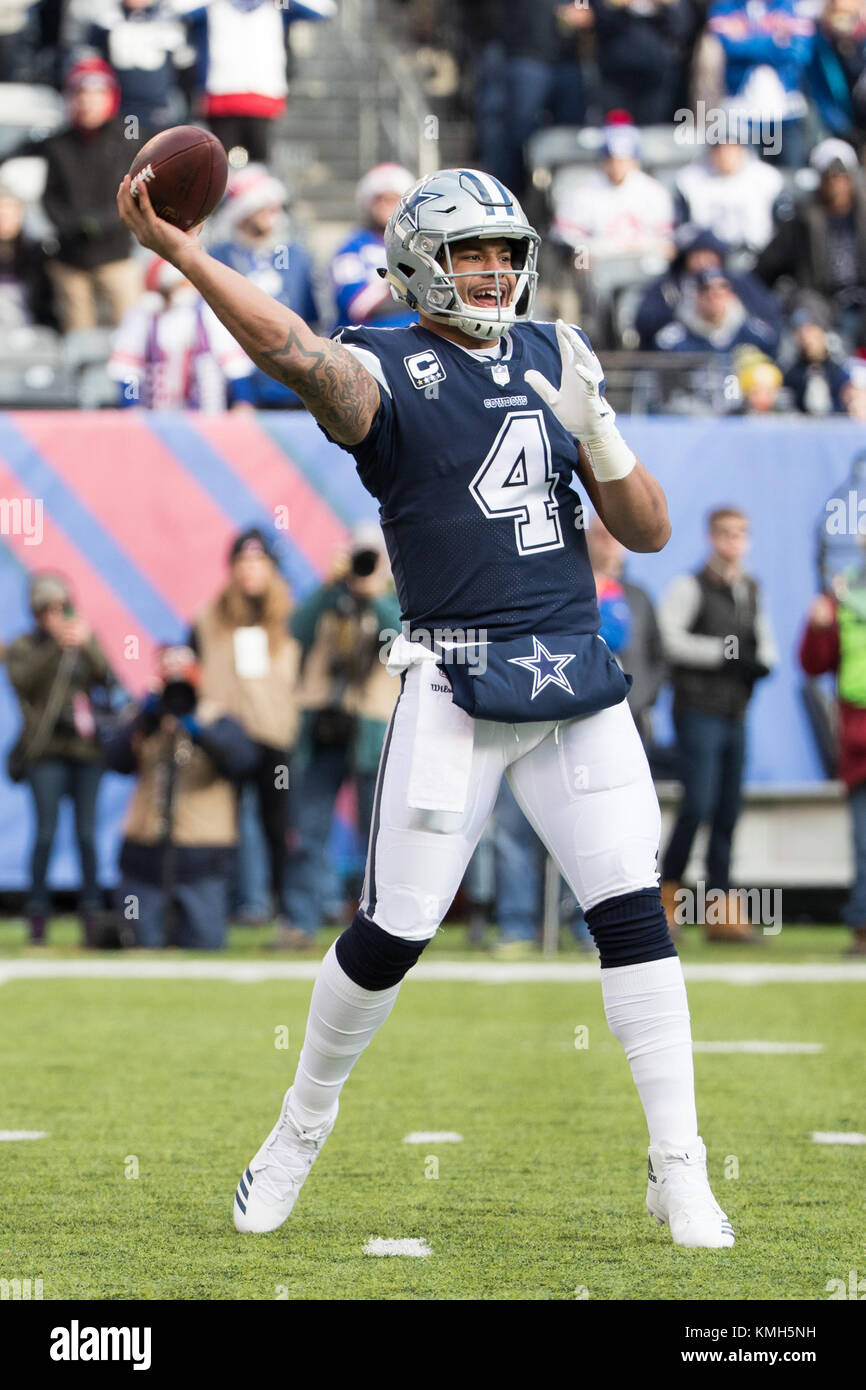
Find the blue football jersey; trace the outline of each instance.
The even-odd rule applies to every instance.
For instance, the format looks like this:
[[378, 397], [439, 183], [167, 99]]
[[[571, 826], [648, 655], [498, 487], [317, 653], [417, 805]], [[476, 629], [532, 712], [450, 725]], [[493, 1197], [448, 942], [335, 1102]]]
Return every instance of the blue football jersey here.
[[533, 367], [558, 385], [562, 365], [553, 323], [529, 323], [516, 326], [503, 336], [499, 358], [476, 355], [418, 325], [402, 328], [345, 328], [337, 337], [367, 366], [380, 384], [381, 404], [367, 438], [351, 447], [362, 482], [380, 504], [380, 517], [404, 622], [414, 629], [486, 630], [491, 639], [507, 639], [530, 634], [595, 634], [600, 624], [594, 580], [587, 552], [582, 502], [572, 484], [578, 445], [523, 377]]

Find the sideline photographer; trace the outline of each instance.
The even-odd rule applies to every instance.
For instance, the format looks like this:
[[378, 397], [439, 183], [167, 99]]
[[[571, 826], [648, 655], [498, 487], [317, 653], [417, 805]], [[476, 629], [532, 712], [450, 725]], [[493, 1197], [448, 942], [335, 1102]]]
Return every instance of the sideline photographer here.
[[378, 764], [388, 722], [399, 691], [399, 683], [389, 676], [380, 657], [384, 634], [400, 628], [400, 606], [393, 592], [382, 534], [377, 524], [364, 524], [353, 531], [344, 571], [312, 593], [293, 615], [290, 629], [304, 649], [297, 695], [302, 717], [293, 770], [292, 829], [287, 888], [289, 926], [281, 929], [275, 945], [294, 947], [312, 944], [316, 929], [323, 920], [333, 877], [328, 864], [328, 844], [336, 799], [343, 782], [352, 781], [356, 793], [359, 833], [364, 845], [368, 839]]
[[138, 777], [127, 815], [120, 857], [120, 912], [133, 923], [136, 946], [155, 948], [169, 944], [216, 950], [225, 945], [229, 878], [237, 835], [235, 781], [248, 773], [256, 761], [256, 748], [237, 721], [222, 714], [216, 704], [198, 698], [199, 671], [193, 650], [183, 645], [160, 648], [157, 687], [105, 745], [106, 764], [114, 771]]

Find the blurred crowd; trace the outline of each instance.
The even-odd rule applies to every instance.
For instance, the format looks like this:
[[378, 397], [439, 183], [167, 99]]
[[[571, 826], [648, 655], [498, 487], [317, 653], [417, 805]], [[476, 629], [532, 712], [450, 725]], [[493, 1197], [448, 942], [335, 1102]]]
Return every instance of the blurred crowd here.
[[[31, 628], [8, 645], [3, 660], [21, 709], [21, 731], [8, 756], [8, 775], [29, 786], [35, 814], [27, 913], [31, 943], [44, 943], [51, 913], [48, 872], [61, 800], [72, 801], [81, 870], [80, 910], [85, 944], [218, 949], [226, 944], [228, 922], [273, 923], [273, 949], [314, 948], [320, 926], [344, 920], [360, 893], [363, 852], [376, 816], [378, 764], [400, 685], [386, 668], [388, 648], [402, 624], [380, 527], [369, 523], [357, 527], [327, 580], [296, 604], [266, 532], [254, 527], [237, 534], [227, 557], [226, 583], [193, 618], [184, 642], [159, 647], [150, 689], [143, 699], [129, 700], [62, 574], [38, 571], [30, 580]], [[748, 571], [749, 519], [739, 507], [729, 505], [709, 514], [705, 564], [672, 580], [657, 606], [628, 576], [626, 551], [595, 516], [586, 533], [601, 618], [601, 635], [633, 681], [628, 699], [655, 778], [683, 784], [677, 815], [659, 862], [663, 901], [674, 936], [680, 934], [679, 894], [700, 828], [707, 828], [704, 884], [725, 907], [703, 923], [708, 940], [739, 943], [756, 939], [731, 878], [732, 843], [741, 808], [749, 707], [756, 685], [772, 673], [779, 659], [772, 624], [760, 587]], [[840, 711], [839, 772], [849, 793], [857, 876], [847, 913], [856, 954], [866, 953], [866, 766], [862, 755], [866, 700], [866, 564], [862, 561], [815, 601], [804, 626], [801, 659], [806, 674], [837, 673]], [[488, 923], [496, 923], [495, 951], [508, 959], [538, 949], [543, 915], [545, 853], [504, 780], [489, 826], [469, 868], [463, 889], [471, 942], [482, 943]], [[118, 885], [108, 909], [98, 881], [95, 839], [97, 795], [105, 768], [134, 781], [119, 841]], [[672, 689], [674, 745], [659, 742], [653, 711], [663, 687]], [[333, 849], [336, 809], [355, 826], [359, 852], [347, 858]], [[593, 949], [579, 905], [572, 897], [556, 906], [585, 950]]]
[[[448, 90], [453, 114], [473, 122], [477, 161], [521, 196], [546, 239], [541, 313], [582, 323], [597, 347], [635, 354], [630, 366], [654, 369], [672, 382], [680, 366], [682, 389], [670, 391], [656, 378], [641, 401], [648, 410], [716, 413], [786, 411], [866, 417], [866, 199], [862, 155], [866, 134], [866, 0], [551, 0], [482, 0], [470, 6], [451, 0], [407, 0], [406, 40], [418, 43], [417, 67], [431, 90]], [[701, 355], [706, 371], [686, 371]]]
[[[475, 141], [465, 156], [513, 188], [545, 236], [539, 314], [581, 322], [598, 348], [614, 355], [608, 389], [617, 407], [638, 408], [621, 390], [619, 372], [644, 371], [640, 408], [652, 411], [835, 414], [866, 418], [866, 186], [862, 162], [866, 125], [866, 0], [580, 0], [481, 0], [470, 6], [451, 0], [379, 0], [383, 31], [402, 13], [402, 39], [446, 115], [467, 116]], [[406, 322], [377, 273], [384, 261], [382, 233], [387, 214], [416, 171], [385, 162], [363, 173], [357, 188], [357, 223], [323, 259], [315, 227], [298, 225], [291, 189], [272, 173], [277, 142], [293, 139], [289, 82], [291, 25], [299, 18], [328, 21], [337, 12], [333, 0], [273, 5], [267, 0], [73, 0], [68, 4], [0, 5], [0, 81], [55, 84], [63, 93], [67, 122], [51, 134], [5, 150], [0, 175], [0, 322], [8, 329], [34, 324], [69, 334], [102, 326], [116, 330], [109, 373], [116, 386], [99, 403], [152, 408], [291, 408], [299, 402], [256, 372], [172, 269], [146, 262], [117, 219], [113, 192], [139, 144], [161, 127], [184, 120], [204, 121], [226, 144], [233, 170], [224, 204], [205, 231], [213, 251], [327, 333], [344, 323]], [[44, 161], [43, 226], [34, 236], [16, 182], [21, 159], [36, 155]]]

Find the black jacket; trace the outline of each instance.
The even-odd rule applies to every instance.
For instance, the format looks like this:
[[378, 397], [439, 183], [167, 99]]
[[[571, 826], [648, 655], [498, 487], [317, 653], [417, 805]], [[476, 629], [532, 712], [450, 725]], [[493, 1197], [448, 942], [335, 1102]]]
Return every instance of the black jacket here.
[[644, 14], [623, 6], [610, 4], [608, 0], [591, 0], [597, 39], [597, 60], [600, 72], [606, 77], [624, 79], [631, 77], [657, 79], [658, 74], [676, 68], [681, 61], [688, 41], [699, 23], [692, 0], [674, 0], [660, 5], [654, 14]]
[[0, 283], [12, 282], [21, 285], [26, 305], [34, 323], [56, 329], [57, 324], [50, 281], [46, 271], [46, 255], [42, 245], [20, 234], [7, 248], [8, 253], [4, 256], [0, 247]]
[[47, 166], [43, 208], [55, 228], [58, 242], [56, 260], [79, 269], [91, 269], [129, 257], [131, 246], [130, 235], [120, 220], [116, 206], [117, 189], [132, 160], [136, 148], [124, 138], [120, 121], [111, 121], [92, 132], [83, 132], [71, 127], [37, 141], [30, 141], [17, 148], [7, 157], [33, 155], [44, 158]]
[[[816, 196], [794, 206], [789, 217], [781, 222], [773, 239], [759, 256], [755, 269], [758, 276], [768, 285], [773, 285], [781, 276], [789, 276], [796, 282], [798, 289], [810, 289], [830, 297], [835, 295], [829, 272], [828, 241], [828, 212]], [[866, 194], [856, 185], [853, 211], [860, 286], [866, 291]]]

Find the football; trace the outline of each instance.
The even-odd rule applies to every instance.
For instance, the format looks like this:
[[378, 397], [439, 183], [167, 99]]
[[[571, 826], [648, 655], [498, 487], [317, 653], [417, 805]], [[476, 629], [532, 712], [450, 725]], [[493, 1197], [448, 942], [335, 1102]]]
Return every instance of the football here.
[[130, 167], [131, 189], [134, 197], [143, 182], [146, 186], [156, 215], [182, 230], [187, 231], [205, 220], [222, 199], [227, 184], [228, 166], [225, 149], [213, 134], [196, 126], [182, 125], [161, 132], [149, 140], [139, 151]]

